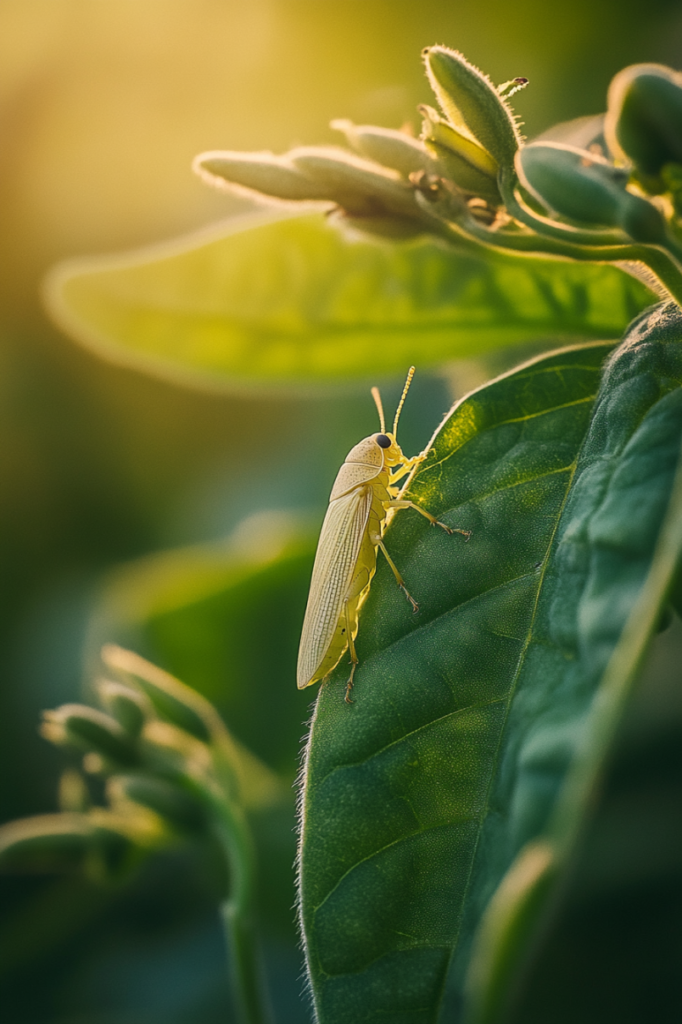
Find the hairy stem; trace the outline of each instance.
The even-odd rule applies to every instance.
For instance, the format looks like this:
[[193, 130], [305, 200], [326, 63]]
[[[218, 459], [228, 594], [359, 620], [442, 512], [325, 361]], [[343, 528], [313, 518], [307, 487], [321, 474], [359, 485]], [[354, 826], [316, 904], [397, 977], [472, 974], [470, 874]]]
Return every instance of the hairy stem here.
[[221, 907], [221, 915], [229, 952], [230, 971], [235, 1002], [240, 1024], [269, 1024], [271, 1018], [257, 943], [255, 921], [254, 850], [246, 819], [238, 807], [224, 798], [213, 801], [216, 818], [215, 832], [224, 854], [229, 875], [230, 894]]
[[647, 268], [663, 286], [673, 300], [682, 306], [682, 268], [673, 255], [659, 246], [640, 243], [630, 243], [614, 245], [586, 246], [537, 235], [533, 233], [493, 231], [475, 221], [473, 217], [465, 215], [458, 223], [443, 225], [440, 234], [460, 247], [463, 239], [469, 242], [475, 240], [489, 248], [533, 255], [545, 254], [559, 256], [583, 262], [620, 264], [640, 264]]
[[221, 780], [198, 777], [191, 773], [182, 772], [178, 778], [187, 789], [195, 794], [206, 806], [212, 821], [214, 835], [220, 846], [228, 879], [229, 893], [219, 909], [227, 946], [232, 993], [235, 1006], [236, 1024], [271, 1024], [272, 1019], [257, 941], [255, 901], [255, 853], [251, 833], [244, 813], [230, 792], [231, 786], [229, 777]]

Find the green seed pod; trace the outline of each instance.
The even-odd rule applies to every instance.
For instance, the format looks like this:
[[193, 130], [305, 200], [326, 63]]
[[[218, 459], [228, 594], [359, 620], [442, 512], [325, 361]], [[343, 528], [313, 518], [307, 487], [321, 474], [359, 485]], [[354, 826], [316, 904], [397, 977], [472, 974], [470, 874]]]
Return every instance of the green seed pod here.
[[497, 186], [497, 165], [492, 156], [467, 134], [459, 131], [441, 119], [433, 108], [423, 105], [419, 109], [424, 118], [422, 136], [426, 147], [434, 162], [434, 171], [444, 177], [454, 182], [459, 188], [472, 195], [479, 196], [496, 205], [500, 204], [502, 200]]
[[489, 79], [470, 63], [458, 52], [441, 46], [426, 48], [423, 53], [428, 78], [443, 111], [453, 127], [472, 136], [494, 159], [501, 168], [512, 168], [515, 155], [521, 143], [521, 137], [512, 110]]
[[469, 164], [456, 153], [436, 142], [428, 142], [427, 147], [440, 174], [454, 183], [465, 192], [473, 196], [479, 196], [494, 205], [498, 205], [502, 202], [500, 194], [495, 182], [483, 175]]
[[200, 154], [193, 161], [193, 169], [205, 182], [213, 187], [247, 189], [272, 198], [294, 201], [323, 200], [328, 198], [323, 187], [317, 184], [292, 164], [288, 158], [267, 153], [248, 153], [225, 151], [212, 151]]
[[139, 736], [146, 718], [153, 713], [150, 702], [146, 699], [144, 695], [123, 684], [108, 680], [101, 680], [96, 683], [96, 688], [101, 701], [106, 709], [119, 723], [126, 733], [133, 737]]
[[346, 119], [338, 119], [331, 122], [330, 127], [343, 133], [346, 137], [348, 144], [363, 157], [396, 171], [406, 178], [412, 173], [430, 169], [431, 161], [424, 145], [404, 132], [367, 125], [356, 125]]
[[605, 133], [610, 149], [617, 158], [631, 161], [642, 178], [644, 184], [650, 186], [652, 191], [662, 190], [656, 181], [647, 182], [647, 178], [658, 179], [665, 164], [670, 163], [682, 164], [682, 76], [665, 66], [653, 64], [639, 64], [624, 69], [615, 76], [609, 88]]
[[372, 162], [366, 161], [341, 149], [330, 147], [302, 147], [291, 151], [288, 155], [293, 165], [313, 180], [325, 193], [325, 197], [331, 200], [352, 216], [372, 216], [384, 211], [404, 216], [413, 216], [416, 210], [411, 188], [397, 173]]
[[562, 216], [584, 223], [616, 226], [619, 222], [619, 202], [628, 179], [627, 172], [614, 167], [602, 157], [563, 143], [539, 142], [526, 145], [517, 156], [517, 169], [522, 183], [540, 202]]
[[208, 777], [213, 771], [214, 766], [210, 748], [203, 742], [190, 735], [187, 731], [165, 722], [154, 720], [145, 724], [141, 739], [141, 757], [143, 768], [151, 773], [173, 778], [181, 776]]
[[6, 824], [0, 828], [0, 869], [46, 872], [79, 870], [87, 858], [92, 828], [86, 815], [74, 813], [59, 813], [32, 817]]
[[107, 791], [110, 799], [114, 804], [122, 799], [134, 802], [153, 811], [170, 824], [172, 828], [179, 831], [196, 833], [204, 830], [206, 823], [205, 810], [197, 800], [178, 786], [164, 780], [143, 775], [115, 776], [108, 782]]
[[666, 225], [664, 217], [658, 207], [644, 197], [627, 192], [622, 195], [620, 213], [620, 226], [635, 241], [651, 244], [664, 244], [666, 240]]
[[422, 138], [427, 142], [434, 142], [454, 153], [469, 165], [488, 178], [495, 179], [498, 171], [498, 165], [494, 159], [469, 133], [455, 128], [447, 122], [443, 120], [433, 108], [427, 105], [420, 105], [419, 110], [423, 117]]
[[517, 167], [520, 179], [528, 191], [547, 207], [561, 216], [582, 224], [604, 225], [622, 228], [631, 238], [643, 242], [660, 242], [665, 236], [665, 224], [659, 210], [645, 199], [627, 191], [628, 172], [623, 169], [615, 167], [599, 155], [557, 142], [537, 142], [524, 147], [517, 156]]
[[102, 648], [101, 656], [104, 664], [130, 686], [141, 690], [148, 698], [159, 716], [203, 742], [210, 741], [213, 732], [223, 732], [223, 726], [214, 708], [198, 694], [164, 671], [134, 653], [109, 643]]
[[373, 215], [383, 210], [405, 216], [414, 215], [415, 209], [411, 190], [396, 172], [333, 147], [300, 147], [280, 158], [267, 153], [248, 154], [225, 152], [205, 153], [196, 158], [193, 165], [196, 172], [211, 184], [225, 185], [252, 190], [276, 199], [302, 201], [320, 200], [333, 202], [354, 216]]
[[55, 710], [44, 712], [44, 724], [41, 729], [41, 733], [44, 737], [57, 744], [98, 753], [108, 761], [121, 765], [133, 765], [137, 760], [135, 745], [116, 720], [103, 712], [87, 706], [75, 704], [66, 704]]

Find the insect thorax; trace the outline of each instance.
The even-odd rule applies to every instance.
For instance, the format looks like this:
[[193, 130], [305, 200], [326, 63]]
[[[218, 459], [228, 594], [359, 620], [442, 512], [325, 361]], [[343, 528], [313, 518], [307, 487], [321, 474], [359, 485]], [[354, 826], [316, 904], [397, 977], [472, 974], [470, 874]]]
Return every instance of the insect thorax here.
[[376, 434], [364, 439], [352, 448], [338, 473], [331, 492], [330, 502], [355, 488], [372, 482], [381, 474], [384, 468], [384, 451], [376, 441]]

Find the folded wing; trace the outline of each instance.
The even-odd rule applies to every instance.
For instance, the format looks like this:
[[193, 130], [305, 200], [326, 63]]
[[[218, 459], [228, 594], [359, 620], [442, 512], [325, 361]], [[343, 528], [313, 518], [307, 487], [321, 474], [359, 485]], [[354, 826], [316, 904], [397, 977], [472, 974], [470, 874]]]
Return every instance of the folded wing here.
[[325, 657], [333, 639], [355, 570], [372, 503], [372, 489], [368, 486], [357, 488], [330, 502], [321, 531], [313, 571], [298, 656], [297, 683], [299, 688], [303, 688], [311, 682]]

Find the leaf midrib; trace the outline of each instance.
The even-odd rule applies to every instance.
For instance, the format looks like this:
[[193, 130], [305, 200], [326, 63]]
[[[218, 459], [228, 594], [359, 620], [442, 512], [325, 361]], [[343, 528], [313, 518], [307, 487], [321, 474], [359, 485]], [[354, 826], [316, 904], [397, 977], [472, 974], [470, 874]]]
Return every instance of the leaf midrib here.
[[486, 701], [468, 704], [422, 724], [409, 732], [391, 741], [361, 760], [338, 765], [320, 779], [318, 785], [321, 786], [338, 772], [360, 767], [365, 765], [400, 743], [440, 723], [470, 711], [500, 703], [506, 698], [496, 697]]
[[[501, 329], [501, 318], [484, 318], [443, 316], [442, 320], [423, 320], [418, 310], [411, 321], [405, 322], [386, 320], [382, 322], [354, 320], [348, 323], [336, 324], [326, 319], [316, 320], [313, 328], [297, 330], [272, 327], [267, 320], [261, 321], [261, 327], [251, 316], [217, 312], [208, 313], [185, 310], [172, 307], [146, 306], [130, 302], [126, 307], [129, 317], [154, 316], [172, 317], [176, 321], [182, 319], [217, 324], [228, 323], [265, 342], [287, 338], [294, 340], [313, 340], [326, 337], [342, 337], [351, 332], [368, 332], [399, 334], [419, 332], [432, 333], [455, 329], [469, 330], [487, 328]], [[600, 342], [605, 340], [599, 336], [614, 330], [614, 323], [600, 321], [586, 324], [584, 317], [572, 317], [570, 309], [561, 309], [561, 322], [568, 328], [559, 333], [559, 337], [569, 335]], [[551, 330], [557, 337], [557, 317], [544, 313], [540, 316], [525, 314], [517, 315], [511, 329], [512, 333], [531, 327], [539, 329]]]
[[[554, 406], [550, 409], [545, 409], [519, 417], [500, 420], [476, 430], [474, 437], [478, 438], [489, 432], [514, 423], [524, 423], [543, 416], [553, 414], [559, 411], [595, 401], [597, 392], [574, 401]], [[472, 438], [467, 436], [459, 447], [454, 448], [443, 457], [436, 462], [424, 467], [418, 475], [423, 476], [443, 465], [452, 457], [460, 452]], [[535, 479], [541, 479], [545, 476], [549, 476], [556, 471], [550, 471], [535, 477], [526, 477], [518, 483], [525, 483]], [[501, 487], [493, 493], [507, 489]], [[512, 487], [517, 485], [506, 485]], [[567, 469], [571, 467], [563, 467]]]

